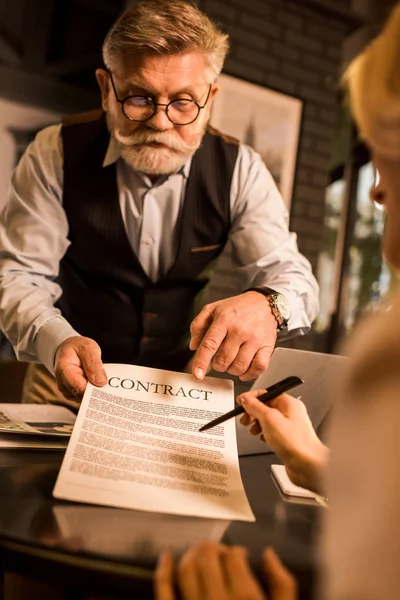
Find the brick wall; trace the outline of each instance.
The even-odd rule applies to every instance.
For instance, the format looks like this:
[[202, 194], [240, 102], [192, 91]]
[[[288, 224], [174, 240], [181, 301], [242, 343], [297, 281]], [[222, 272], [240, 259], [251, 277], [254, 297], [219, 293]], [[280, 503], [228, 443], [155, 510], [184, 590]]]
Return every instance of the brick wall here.
[[[324, 195], [329, 173], [331, 147], [337, 119], [337, 87], [342, 43], [347, 31], [345, 23], [323, 13], [304, 2], [281, 0], [200, 0], [199, 7], [213, 18], [230, 34], [231, 50], [224, 69], [226, 73], [300, 97], [304, 102], [304, 109], [296, 178], [294, 188], [290, 223], [291, 229], [297, 233], [300, 251], [310, 260], [315, 272], [321, 242], [324, 214]], [[221, 293], [221, 283], [226, 273], [224, 259], [213, 284]], [[336, 5], [350, 7], [350, 0], [336, 0]]]

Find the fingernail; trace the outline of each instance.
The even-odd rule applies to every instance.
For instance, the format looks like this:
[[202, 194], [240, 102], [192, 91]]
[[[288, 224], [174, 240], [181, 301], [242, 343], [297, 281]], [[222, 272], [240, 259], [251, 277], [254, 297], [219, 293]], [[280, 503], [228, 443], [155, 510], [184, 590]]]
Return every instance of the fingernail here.
[[196, 368], [194, 371], [194, 375], [198, 380], [202, 380], [204, 377], [204, 370], [200, 368]]
[[240, 400], [240, 404], [243, 405], [247, 404], [247, 399], [245, 397], [241, 397]]
[[98, 385], [102, 385], [106, 383], [107, 381], [107, 377], [105, 372], [103, 371], [98, 371], [98, 372], [94, 374], [93, 379], [95, 384]]

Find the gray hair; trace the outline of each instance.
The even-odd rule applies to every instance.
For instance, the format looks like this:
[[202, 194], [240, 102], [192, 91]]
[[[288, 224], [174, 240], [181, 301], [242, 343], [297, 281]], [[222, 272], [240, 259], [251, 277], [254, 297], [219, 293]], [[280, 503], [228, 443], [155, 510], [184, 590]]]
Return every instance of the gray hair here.
[[202, 12], [195, 6], [183, 0], [145, 0], [125, 10], [110, 29], [103, 44], [103, 60], [108, 69], [112, 67], [115, 60], [119, 56], [135, 55], [133, 56], [166, 55], [199, 51], [203, 53], [208, 71], [209, 83], [213, 82], [221, 72], [229, 48], [228, 35], [224, 33]]

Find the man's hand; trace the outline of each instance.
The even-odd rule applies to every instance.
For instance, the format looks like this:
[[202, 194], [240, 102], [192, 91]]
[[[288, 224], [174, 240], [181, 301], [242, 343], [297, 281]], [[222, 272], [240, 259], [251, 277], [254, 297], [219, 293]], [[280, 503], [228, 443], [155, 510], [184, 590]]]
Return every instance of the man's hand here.
[[284, 394], [265, 404], [256, 399], [266, 390], [257, 390], [238, 395], [237, 402], [242, 405], [246, 412], [241, 418], [242, 425], [253, 424], [250, 431], [252, 435], [261, 435], [261, 439], [267, 442], [270, 447], [284, 463], [289, 477], [295, 484], [317, 492], [321, 492], [321, 477], [329, 458], [329, 450], [319, 439], [310, 421], [306, 407], [300, 399]]
[[[246, 548], [240, 547], [230, 547], [215, 543], [203, 542], [197, 546], [187, 551], [180, 560], [177, 570], [177, 579], [181, 600], [251, 600], [294, 600], [298, 599], [296, 582], [291, 574], [283, 565], [273, 550], [269, 548], [263, 553], [262, 568], [262, 575], [268, 586], [270, 591], [267, 596], [251, 570], [248, 560]], [[174, 585], [175, 573], [173, 557], [169, 552], [165, 552], [160, 558], [156, 569], [154, 584], [155, 600], [176, 600]]]
[[193, 363], [192, 373], [199, 380], [203, 379], [212, 361], [212, 366], [216, 371], [225, 372], [239, 376], [242, 381], [250, 380], [259, 376], [268, 366], [271, 355], [274, 349], [277, 335], [277, 322], [264, 295], [255, 291], [250, 291], [237, 296], [206, 305], [191, 324], [191, 335], [190, 350], [197, 350]]
[[73, 336], [65, 340], [57, 349], [55, 357], [55, 375], [57, 383], [59, 389], [66, 398], [76, 400], [82, 397], [88, 381], [94, 385], [101, 387], [107, 383], [107, 377], [101, 359], [101, 352], [100, 348], [96, 342], [89, 338], [77, 336]]

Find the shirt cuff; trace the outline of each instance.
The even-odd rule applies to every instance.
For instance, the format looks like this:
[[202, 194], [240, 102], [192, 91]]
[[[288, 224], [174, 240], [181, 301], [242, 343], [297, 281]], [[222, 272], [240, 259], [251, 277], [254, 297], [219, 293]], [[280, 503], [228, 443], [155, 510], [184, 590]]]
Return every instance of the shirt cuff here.
[[36, 354], [38, 361], [46, 367], [53, 376], [54, 374], [54, 363], [56, 351], [59, 345], [69, 337], [80, 336], [80, 335], [62, 316], [57, 316], [44, 323], [40, 328], [37, 334], [35, 342], [36, 350]]
[[288, 326], [287, 330], [283, 332], [279, 332], [279, 338], [293, 337], [297, 335], [304, 335], [310, 331], [311, 327], [311, 323], [306, 311], [302, 297], [294, 292], [278, 285], [272, 286], [274, 290], [284, 295], [290, 306], [291, 311], [291, 315], [288, 321]]

